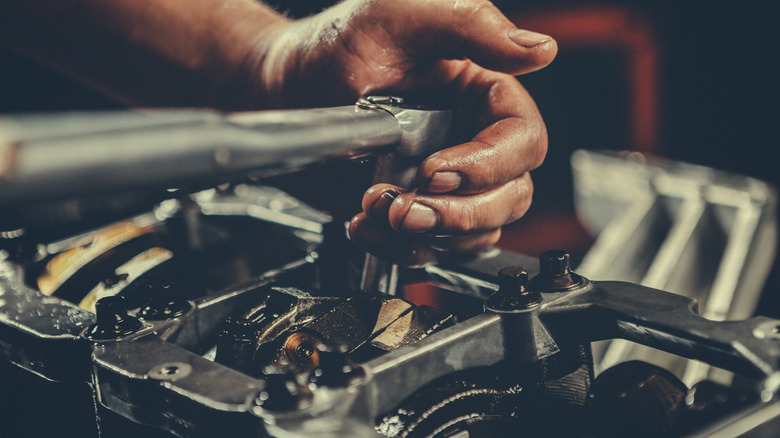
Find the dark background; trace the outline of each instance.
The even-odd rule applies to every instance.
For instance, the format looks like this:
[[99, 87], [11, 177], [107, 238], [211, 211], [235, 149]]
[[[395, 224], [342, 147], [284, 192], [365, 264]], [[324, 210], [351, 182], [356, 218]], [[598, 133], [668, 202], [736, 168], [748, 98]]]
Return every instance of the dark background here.
[[[776, 58], [780, 48], [780, 34], [769, 2], [745, 2], [738, 5], [732, 2], [660, 1], [648, 2], [569, 2], [557, 0], [520, 7], [517, 2], [503, 1], [499, 3], [503, 8], [530, 12], [553, 9], [564, 10], [573, 6], [591, 5], [626, 8], [648, 18], [654, 28], [660, 55], [660, 118], [658, 152], [668, 157], [757, 177], [776, 183], [780, 182], [774, 150], [780, 142], [778, 131], [778, 79], [780, 72]], [[535, 98], [548, 125], [551, 158], [556, 159], [556, 152], [578, 147], [595, 148], [630, 148], [627, 129], [625, 92], [627, 72], [622, 71], [621, 53], [611, 50], [569, 50], [564, 44], [556, 61], [546, 69], [523, 78], [523, 82]]]

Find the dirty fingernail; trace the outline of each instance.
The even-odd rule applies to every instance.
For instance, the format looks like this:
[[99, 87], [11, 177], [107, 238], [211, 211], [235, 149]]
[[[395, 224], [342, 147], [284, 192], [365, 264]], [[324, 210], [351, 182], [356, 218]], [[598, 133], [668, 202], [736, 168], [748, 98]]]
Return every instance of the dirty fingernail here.
[[401, 225], [402, 231], [413, 232], [424, 232], [430, 230], [436, 225], [438, 220], [436, 212], [429, 207], [415, 202], [411, 206]]
[[394, 190], [387, 190], [377, 199], [371, 207], [370, 212], [371, 217], [376, 219], [382, 217], [386, 218], [390, 206], [400, 193]]
[[445, 172], [438, 172], [434, 173], [428, 185], [428, 191], [435, 193], [444, 193], [453, 191], [458, 189], [462, 182], [462, 178], [460, 174], [456, 172], [447, 171]]
[[551, 40], [552, 38], [547, 35], [530, 31], [523, 29], [514, 29], [509, 31], [508, 36], [512, 41], [519, 45], [530, 48]]

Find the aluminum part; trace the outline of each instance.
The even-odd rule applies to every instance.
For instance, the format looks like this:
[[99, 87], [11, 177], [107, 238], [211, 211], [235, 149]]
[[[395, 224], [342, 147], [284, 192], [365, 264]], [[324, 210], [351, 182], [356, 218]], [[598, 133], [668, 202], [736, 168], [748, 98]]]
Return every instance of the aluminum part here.
[[[578, 267], [578, 272], [591, 278], [629, 281], [655, 288], [669, 290], [698, 300], [702, 317], [718, 321], [745, 319], [752, 315], [775, 256], [777, 243], [776, 191], [765, 183], [749, 178], [726, 174], [705, 167], [649, 159], [637, 153], [611, 154], [580, 150], [572, 156], [578, 214], [598, 237]], [[636, 359], [648, 361], [673, 371], [689, 386], [707, 377], [727, 384], [732, 376], [700, 362], [685, 361], [618, 340], [593, 347], [598, 371], [624, 361]]]

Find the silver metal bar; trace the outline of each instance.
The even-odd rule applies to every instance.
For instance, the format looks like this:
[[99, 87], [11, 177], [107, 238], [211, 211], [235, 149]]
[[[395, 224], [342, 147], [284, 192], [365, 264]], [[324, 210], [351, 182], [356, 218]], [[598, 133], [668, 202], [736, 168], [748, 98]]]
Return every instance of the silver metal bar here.
[[332, 108], [223, 114], [211, 111], [156, 111], [7, 117], [0, 119], [0, 205], [150, 187], [163, 188], [180, 185], [219, 182], [232, 175], [251, 173], [267, 176], [297, 170], [306, 166], [330, 160], [354, 158], [368, 154], [386, 152], [400, 143], [402, 131], [398, 121], [386, 111], [354, 106]]
[[437, 378], [451, 372], [481, 366], [492, 365], [505, 359], [504, 342], [505, 333], [500, 323], [501, 318], [494, 314], [485, 313], [460, 323], [453, 329], [443, 330], [411, 345], [402, 347], [369, 362], [365, 365], [374, 378], [368, 383], [373, 387], [370, 392], [383, 395], [378, 402], [378, 413], [386, 411], [419, 388]]

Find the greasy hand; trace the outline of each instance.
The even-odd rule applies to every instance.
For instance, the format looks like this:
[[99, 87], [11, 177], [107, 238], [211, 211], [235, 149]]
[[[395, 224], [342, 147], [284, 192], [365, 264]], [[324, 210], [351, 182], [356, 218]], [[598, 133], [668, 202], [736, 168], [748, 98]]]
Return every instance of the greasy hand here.
[[422, 263], [435, 251], [431, 248], [461, 251], [479, 251], [495, 244], [500, 235], [500, 227], [521, 217], [530, 206], [533, 188], [529, 172], [541, 164], [546, 153], [547, 137], [544, 124], [531, 98], [514, 76], [540, 69], [552, 61], [557, 51], [556, 42], [547, 36], [515, 28], [488, 0], [349, 0], [311, 18], [281, 25], [274, 43], [264, 53], [259, 94], [273, 106], [328, 106], [353, 103], [360, 95], [389, 94], [439, 102], [453, 109], [459, 144], [429, 156], [421, 165], [417, 179], [418, 188], [410, 191], [386, 184], [373, 185], [363, 197], [363, 212], [353, 218], [349, 231], [354, 241], [381, 256], [405, 263]]

